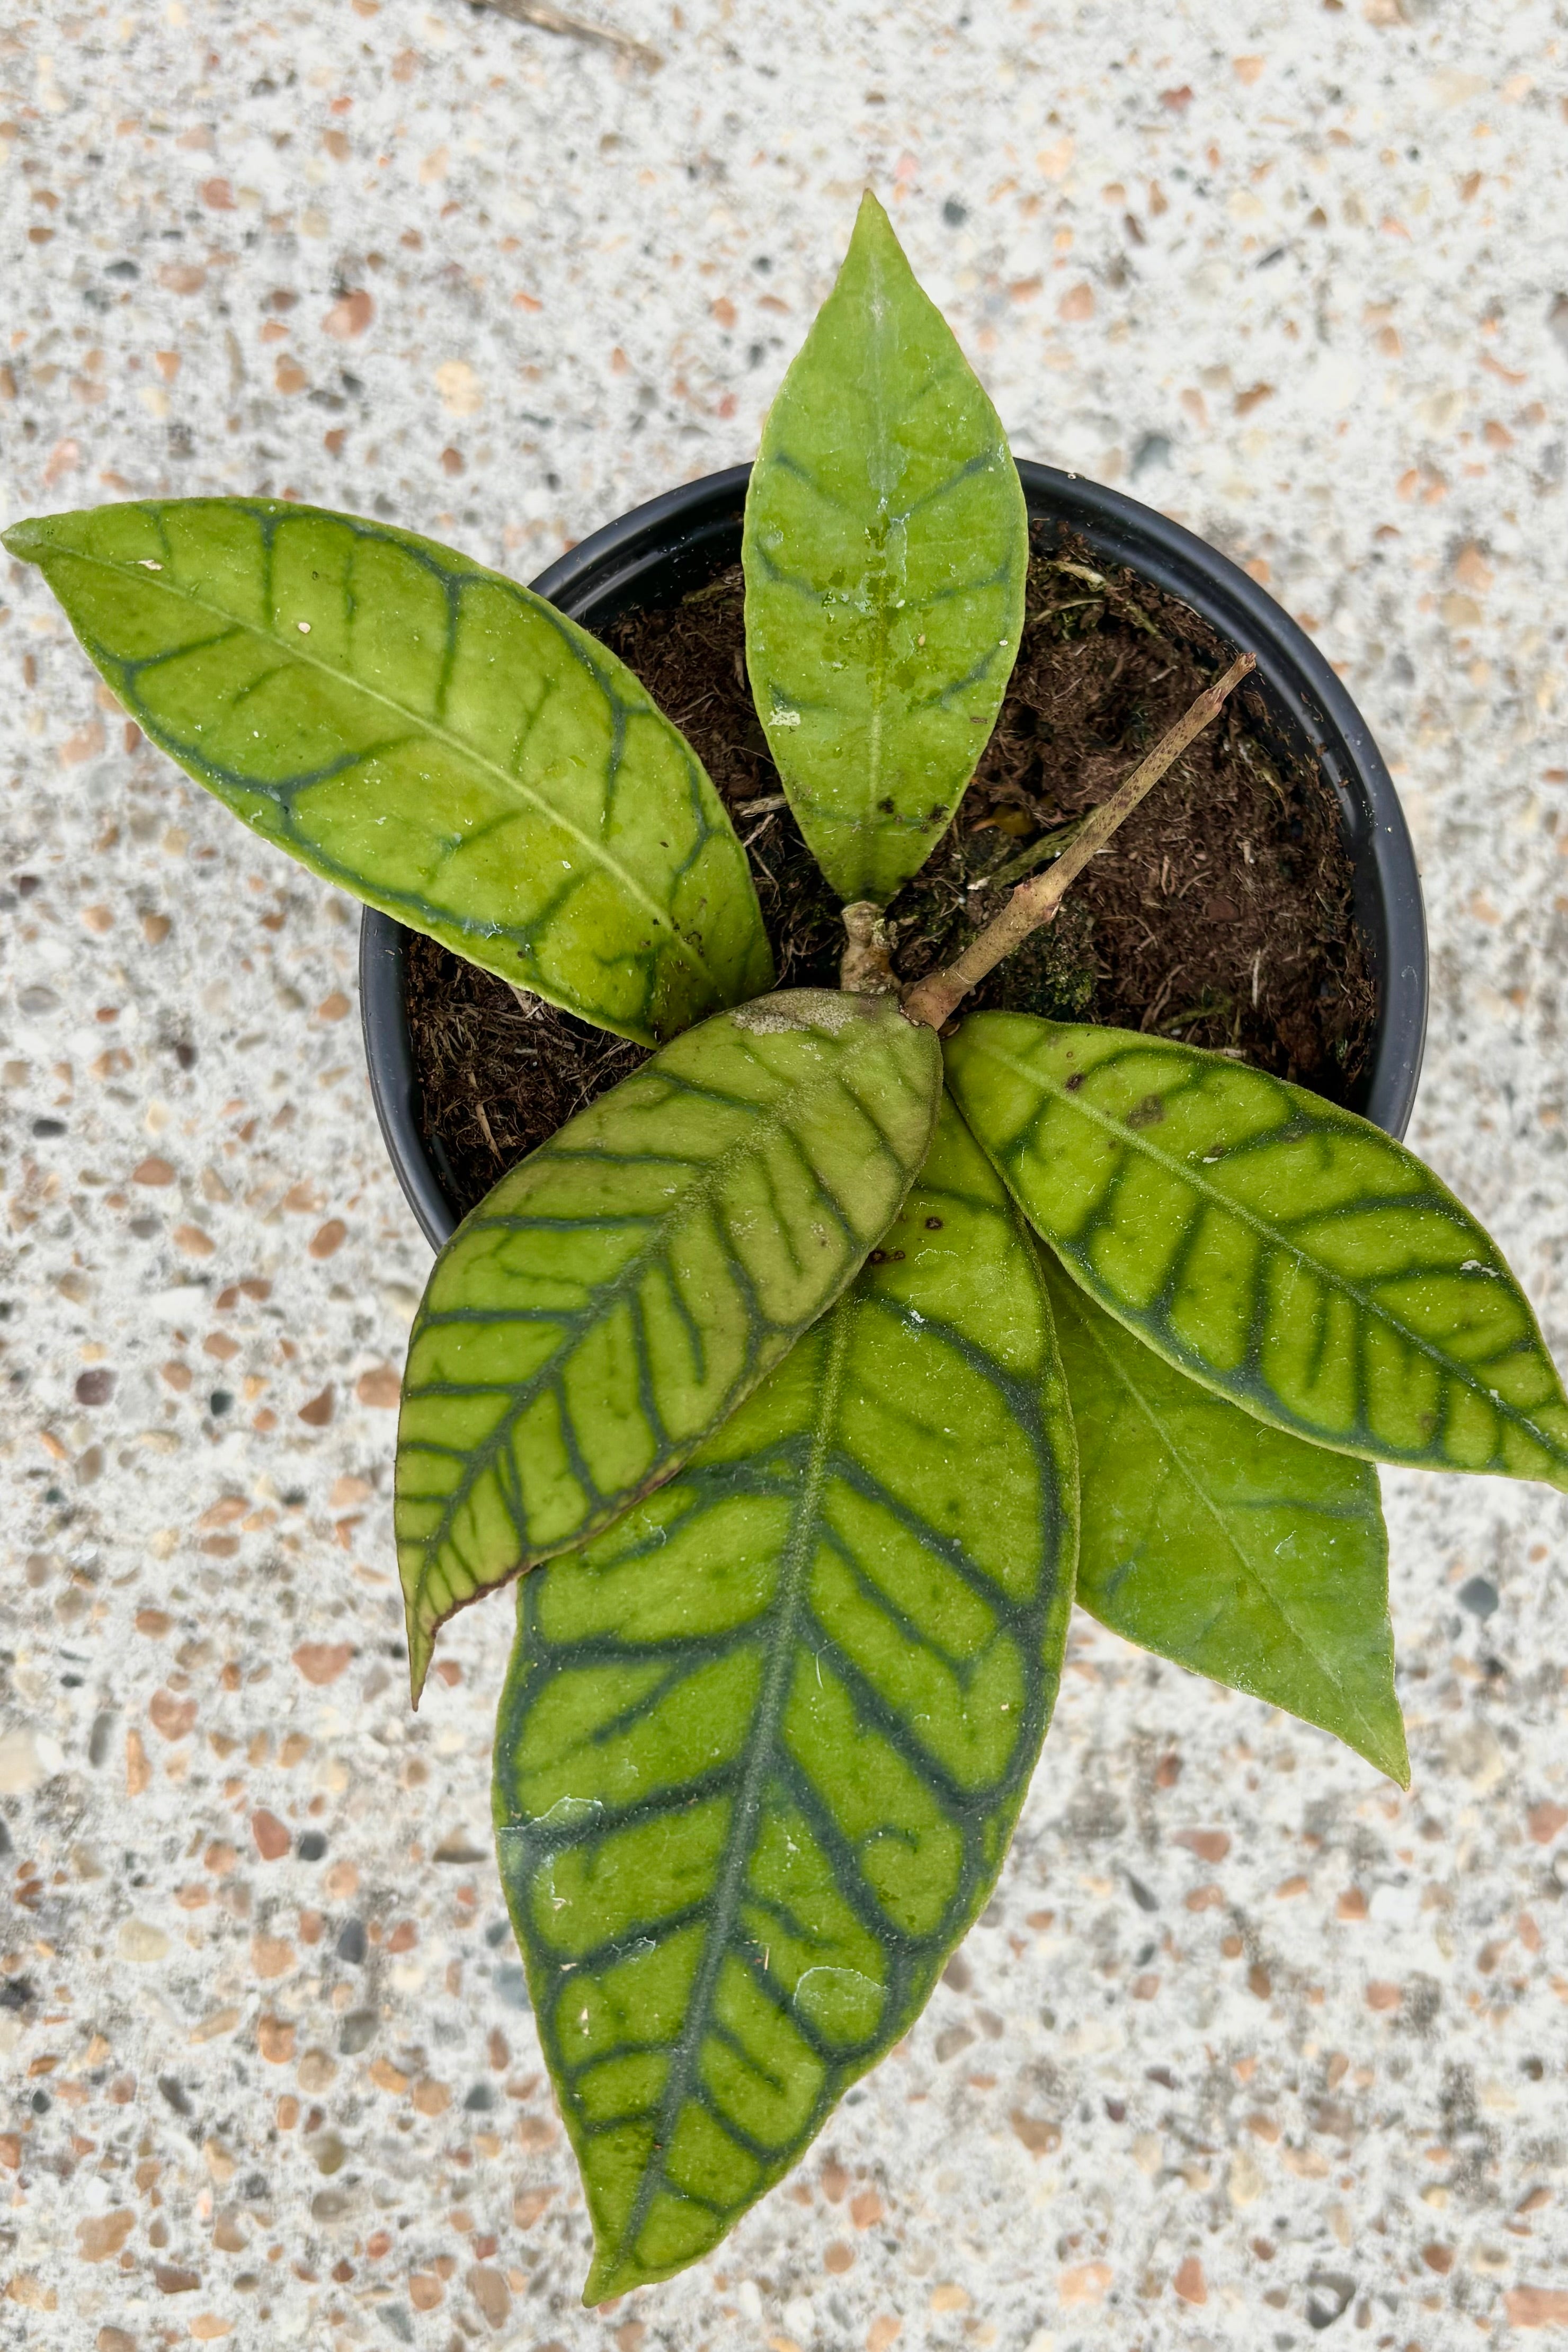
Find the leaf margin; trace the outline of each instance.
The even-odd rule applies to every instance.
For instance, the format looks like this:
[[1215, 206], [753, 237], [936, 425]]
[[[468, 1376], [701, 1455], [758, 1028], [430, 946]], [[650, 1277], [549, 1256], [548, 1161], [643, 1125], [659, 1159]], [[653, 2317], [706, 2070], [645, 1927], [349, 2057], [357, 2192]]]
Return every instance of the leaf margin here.
[[[886, 902], [925, 862], [952, 823], [994, 726], [1020, 647], [1026, 611], [1028, 541], [1027, 506], [1002, 420], [941, 310], [919, 283], [884, 208], [869, 188], [863, 194], [843, 265], [768, 409], [747, 488], [742, 541], [746, 591], [747, 665], [758, 715], [795, 816], [828, 882], [845, 899]], [[1002, 472], [1011, 547], [1002, 550], [994, 581], [967, 583], [964, 593], [990, 586], [1010, 590], [1010, 604], [999, 637], [980, 643], [969, 672], [938, 682], [924, 709], [964, 689], [977, 692], [983, 680], [989, 711], [978, 738], [964, 739], [968, 759], [951, 760], [939, 787], [946, 802], [922, 810], [935, 785], [925, 780], [908, 811], [891, 803], [900, 778], [868, 781], [861, 814], [840, 815], [808, 782], [798, 758], [801, 711], [794, 690], [767, 678], [773, 629], [763, 631], [764, 593], [778, 568], [764, 543], [763, 509], [776, 470], [795, 476], [828, 499], [782, 441], [792, 398], [797, 404], [840, 306], [850, 303], [861, 273], [891, 275], [901, 299], [963, 377], [976, 411], [993, 428], [985, 448], [970, 455], [944, 488], [979, 470]], [[805, 552], [790, 539], [789, 572], [796, 577]], [[883, 721], [880, 709], [869, 731], [873, 747], [880, 744]], [[900, 713], [904, 734], [911, 733], [913, 703]], [[880, 288], [870, 307], [879, 315], [889, 298]], [[831, 705], [842, 733], [844, 710]], [[916, 661], [923, 635], [907, 652]], [[900, 597], [888, 612], [907, 609]]]
[[[222, 496], [121, 500], [16, 521], [0, 535], [14, 559], [37, 565], [64, 609], [78, 641], [126, 711], [150, 740], [252, 832], [320, 877], [457, 953], [602, 1028], [653, 1047], [708, 1012], [764, 992], [773, 978], [773, 959], [743, 850], [722, 803], [695, 751], [623, 662], [569, 616], [521, 583], [417, 532], [300, 501]], [[135, 691], [131, 676], [165, 656], [200, 652], [201, 644], [183, 644], [132, 662], [83, 631], [54, 574], [69, 563], [97, 567], [127, 586], [199, 606], [233, 632], [247, 631], [304, 676], [313, 668], [338, 687], [372, 701], [386, 699], [363, 677], [320, 661], [303, 641], [198, 597], [172, 581], [148, 581], [151, 555], [118, 559], [72, 543], [62, 532], [127, 529], [134, 516], [158, 532], [169, 564], [168, 515], [196, 520], [196, 509], [244, 520], [258, 530], [268, 551], [284, 526], [333, 526], [371, 545], [397, 550], [440, 581], [451, 614], [466, 587], [495, 591], [551, 630], [571, 661], [586, 673], [614, 714], [616, 761], [626, 720], [649, 719], [682, 762], [698, 835], [688, 865], [715, 843], [730, 856], [732, 887], [751, 903], [752, 925], [731, 982], [712, 971], [670, 908], [660, 908], [628, 866], [615, 864], [570, 813], [552, 806], [476, 747], [453, 735], [448, 747], [456, 759], [492, 776], [498, 789], [529, 803], [538, 823], [572, 832], [643, 913], [627, 926], [628, 940], [644, 919], [668, 939], [651, 969], [657, 975], [679, 962], [698, 982], [698, 994], [674, 997], [680, 1017], [667, 1019], [657, 1008], [672, 1003], [668, 986], [657, 977], [648, 998], [652, 1017], [642, 1023], [568, 992], [539, 964], [531, 937], [542, 926], [533, 919], [521, 929], [432, 910], [416, 891], [367, 887], [363, 875], [289, 835], [292, 814], [277, 796], [284, 787], [227, 775], [201, 757], [199, 747], [165, 729]], [[414, 732], [442, 738], [436, 722], [411, 707], [399, 712]], [[507, 938], [506, 958], [483, 952], [488, 941]], [[230, 794], [245, 795], [258, 805], [247, 809]], [[353, 763], [372, 755], [356, 746]]]
[[[452, 1234], [435, 1262], [410, 1337], [403, 1381], [397, 1440], [395, 1514], [407, 1626], [411, 1688], [416, 1705], [441, 1625], [458, 1610], [615, 1523], [640, 1498], [666, 1482], [711, 1431], [722, 1423], [800, 1336], [850, 1285], [919, 1174], [942, 1102], [940, 1051], [932, 1034], [903, 1021], [894, 1000], [816, 990], [776, 992], [718, 1014], [672, 1040], [635, 1073], [609, 1089], [504, 1177]], [[492, 1516], [496, 1508], [477, 1471], [437, 1515], [437, 1537], [422, 1541], [407, 1531], [419, 1506], [440, 1496], [409, 1488], [413, 1455], [453, 1454], [457, 1448], [418, 1433], [421, 1409], [433, 1387], [443, 1395], [465, 1393], [451, 1381], [420, 1382], [420, 1351], [430, 1331], [479, 1320], [466, 1308], [432, 1307], [431, 1302], [480, 1234], [519, 1229], [512, 1206], [560, 1178], [561, 1163], [605, 1149], [593, 1141], [619, 1115], [679, 1097], [693, 1055], [700, 1070], [704, 1035], [727, 1029], [764, 1042], [751, 1049], [764, 1088], [769, 1070], [764, 1041], [804, 1034], [821, 1063], [821, 1040], [833, 1042], [859, 1026], [847, 1057], [828, 1056], [817, 1083], [799, 1088], [807, 1105], [841, 1088], [898, 1174], [885, 1216], [879, 1203], [864, 1236], [823, 1178], [786, 1116], [773, 1106], [730, 1102], [754, 1120], [744, 1145], [727, 1148], [702, 1176], [680, 1190], [666, 1188], [674, 1205], [645, 1220], [654, 1236], [682, 1232], [700, 1211], [710, 1210], [716, 1229], [725, 1199], [721, 1181], [738, 1170], [768, 1178], [764, 1150], [783, 1133], [817, 1197], [831, 1200], [847, 1250], [809, 1313], [765, 1330], [752, 1272], [731, 1245], [739, 1295], [748, 1318], [742, 1364], [719, 1406], [699, 1426], [655, 1454], [648, 1468], [595, 1506], [568, 1532], [526, 1543], [507, 1568], [451, 1599], [431, 1617], [424, 1605], [437, 1558], [450, 1537], [453, 1511], [468, 1511], [475, 1493]], [[548, 1356], [513, 1385], [523, 1397], [481, 1443], [496, 1456], [506, 1444], [510, 1471], [486, 1460], [481, 1475], [499, 1479], [498, 1502], [521, 1542], [516, 1507], [522, 1502], [522, 1483], [514, 1454], [518, 1423], [556, 1381], [564, 1383], [575, 1357], [563, 1345], [563, 1370], [550, 1375]], [[701, 1381], [707, 1380], [703, 1337], [676, 1282], [666, 1280], [684, 1343], [694, 1347]], [[929, 1077], [930, 1111], [919, 1139], [901, 1133], [899, 1089], [910, 1094]], [[868, 1070], [863, 1097], [844, 1076], [857, 1052], [873, 1064], [880, 1055], [889, 1122], [875, 1118], [877, 1069]], [[599, 1288], [612, 1296], [628, 1287], [628, 1273], [663, 1267], [649, 1241]], [[560, 1404], [568, 1465], [585, 1491], [597, 1491]], [[535, 1218], [542, 1233], [541, 1275], [522, 1277], [558, 1283], [545, 1245], [553, 1229], [573, 1220]], [[638, 1357], [635, 1396], [650, 1426], [659, 1416]], [[537, 1307], [521, 1313], [522, 1326], [568, 1318], [568, 1309]], [[644, 1137], [640, 1151], [618, 1155], [631, 1167], [663, 1167]], [[773, 1229], [785, 1253], [797, 1238], [780, 1214]], [[587, 1229], [611, 1225], [615, 1219], [596, 1213], [575, 1221]], [[425, 1562], [412, 1580], [406, 1559], [417, 1547]], [[590, 1340], [611, 1321], [607, 1312], [589, 1328]], [[485, 1392], [508, 1385], [493, 1378], [477, 1384]], [[828, 1236], [813, 1223], [811, 1234], [826, 1249]], [[636, 1225], [638, 1216], [626, 1211], [618, 1222]]]
[[[894, 2024], [879, 2036], [879, 2045], [832, 2080], [797, 2145], [737, 2205], [714, 2245], [720, 2244], [742, 2214], [796, 2164], [852, 2084], [877, 2064], [923, 2011], [942, 1966], [988, 1900], [1006, 1857], [1058, 1695], [1076, 1577], [1078, 1541], [1077, 1450], [1068, 1391], [1047, 1295], [1031, 1237], [1021, 1216], [998, 1183], [993, 1204], [1011, 1227], [1015, 1246], [1033, 1276], [1041, 1313], [1043, 1366], [1040, 1413], [1064, 1478], [1049, 1574], [1052, 1581], [1042, 1601], [1042, 1684], [1037, 1737], [1022, 1727], [1009, 1765], [1009, 1793], [992, 1816], [994, 1855], [982, 1865], [961, 1923], [943, 1925], [942, 1948]], [[518, 1631], [496, 1725], [493, 1805], [502, 1885], [552, 2076], [557, 2071], [549, 2034], [561, 1987], [536, 1949], [523, 1910], [531, 1878], [512, 1870], [506, 1858], [506, 1842], [527, 1834], [511, 1818], [505, 1776], [517, 1737], [508, 1727], [509, 1712], [521, 1706], [528, 1676], [552, 1671], [528, 1656], [531, 1611], [544, 1604], [548, 1579], [584, 1569], [582, 1556], [565, 1556], [519, 1586]], [[588, 2305], [684, 2269], [713, 2250], [711, 2246], [671, 2262], [666, 2268], [623, 2276], [605, 2264], [595, 2212], [595, 2260], [582, 2300]], [[797, 1342], [797, 1357], [825, 1337], [825, 1327], [852, 1312], [858, 1292], [892, 1286], [898, 1278], [887, 1262], [862, 1269], [854, 1287]], [[586, 2183], [586, 2137], [572, 2097], [558, 2079], [559, 2105]], [[924, 1195], [918, 1178], [886, 1241], [941, 1203]], [[595, 1541], [602, 1547], [631, 1533], [629, 1517]], [[708, 1443], [713, 1449], [736, 1435], [733, 1419]], [[650, 1499], [655, 1509], [666, 1508], [675, 1497], [668, 1486]], [[962, 1140], [989, 1176], [989, 1167], [964, 1130]], [[770, 1378], [779, 1381], [792, 1365], [788, 1357]], [[740, 1412], [758, 1409], [761, 1391]], [[558, 1798], [552, 1812], [563, 1811], [569, 1801]], [[695, 1459], [682, 1475], [689, 1477], [700, 1465]], [[955, 1110], [943, 1106], [962, 1131]]]
[[[1326, 1449], [1397, 1466], [1533, 1478], [1568, 1492], [1568, 1398], [1529, 1300], [1500, 1250], [1476, 1217], [1416, 1155], [1380, 1128], [1316, 1094], [1228, 1057], [1161, 1037], [1092, 1024], [1051, 1023], [1031, 1014], [984, 1012], [967, 1014], [943, 1045], [946, 1082], [973, 1129], [1023, 1211], [1073, 1279], [1125, 1328], [1184, 1373], [1259, 1419]], [[1040, 1115], [1020, 1117], [1003, 1136], [988, 1136], [963, 1075], [966, 1056], [984, 1053], [1054, 1105], [1066, 1105], [1083, 1117], [1093, 1108], [1077, 1099], [1078, 1090], [1100, 1062], [1131, 1050], [1253, 1080], [1297, 1101], [1296, 1118], [1363, 1138], [1416, 1171], [1425, 1200], [1484, 1248], [1490, 1258], [1444, 1270], [1504, 1281], [1521, 1318], [1521, 1339], [1504, 1353], [1533, 1355], [1556, 1384], [1556, 1398], [1546, 1400], [1546, 1409], [1563, 1417], [1564, 1435], [1542, 1434], [1528, 1420], [1527, 1412], [1487, 1390], [1507, 1434], [1510, 1420], [1523, 1425], [1528, 1442], [1562, 1465], [1555, 1479], [1538, 1468], [1515, 1469], [1492, 1458], [1484, 1463], [1447, 1462], [1379, 1443], [1337, 1436], [1226, 1379], [1194, 1352], [1151, 1332], [1086, 1267], [1026, 1199], [1013, 1160], [1026, 1130]], [[1086, 1064], [1065, 1084], [1044, 1079], [981, 1040], [1004, 1029], [1079, 1039]], [[1205, 1186], [1190, 1162], [1169, 1160], [1141, 1138], [1142, 1120], [1122, 1124], [1095, 1110], [1095, 1120], [1130, 1150], [1163, 1161], [1194, 1193], [1206, 1190], [1220, 1211], [1234, 1214], [1233, 1204], [1215, 1185]], [[1473, 1392], [1480, 1388], [1459, 1360], [1444, 1357]], [[1292, 1246], [1254, 1218], [1270, 1244], [1287, 1253]], [[1436, 1356], [1438, 1351], [1415, 1337], [1420, 1351]]]
[[[1395, 1690], [1394, 1637], [1388, 1604], [1388, 1547], [1375, 1465], [1359, 1457], [1316, 1445], [1244, 1412], [1228, 1399], [1188, 1378], [1135, 1338], [1072, 1279], [1045, 1244], [1037, 1242], [1056, 1321], [1079, 1440], [1082, 1522], [1078, 1605], [1116, 1634], [1194, 1675], [1242, 1693], [1326, 1732], [1406, 1791], [1411, 1779], [1406, 1733]], [[1381, 1633], [1385, 1637], [1388, 1717], [1381, 1726], [1320, 1654], [1311, 1663], [1365, 1726], [1362, 1737], [1295, 1702], [1266, 1671], [1237, 1664], [1226, 1674], [1152, 1634], [1148, 1625], [1115, 1604], [1121, 1594], [1108, 1595], [1104, 1581], [1088, 1569], [1097, 1550], [1094, 1487], [1101, 1475], [1109, 1487], [1127, 1457], [1110, 1442], [1115, 1467], [1102, 1474], [1088, 1436], [1098, 1416], [1084, 1402], [1084, 1387], [1074, 1379], [1079, 1338], [1136, 1412], [1147, 1421], [1178, 1475], [1208, 1514], [1222, 1538], [1295, 1640], [1310, 1654], [1309, 1636], [1231, 1529], [1229, 1509], [1202, 1483], [1203, 1459], [1194, 1465], [1173, 1439], [1148, 1390], [1182, 1382], [1209, 1416], [1232, 1415], [1250, 1435], [1336, 1465], [1359, 1489], [1364, 1517], [1373, 1528], [1381, 1573]], [[1163, 1484], [1160, 1488], [1162, 1535], [1169, 1535], [1172, 1513]], [[1281, 1497], [1282, 1509], [1299, 1509], [1299, 1497]], [[1139, 1385], [1138, 1367], [1147, 1365], [1149, 1388]]]

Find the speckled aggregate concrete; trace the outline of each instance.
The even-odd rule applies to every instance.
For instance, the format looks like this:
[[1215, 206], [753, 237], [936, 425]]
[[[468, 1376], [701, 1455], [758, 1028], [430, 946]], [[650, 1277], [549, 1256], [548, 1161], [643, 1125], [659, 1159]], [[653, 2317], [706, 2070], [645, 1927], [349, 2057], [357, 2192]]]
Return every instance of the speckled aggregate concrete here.
[[[5, 1100], [0, 1782], [0, 2343], [72, 2352], [171, 2346], [871, 2352], [900, 2347], [1453, 2347], [1561, 2343], [1568, 2327], [1567, 1503], [1540, 1488], [1385, 1477], [1415, 1788], [1406, 1799], [1322, 1737], [1079, 1628], [1057, 1721], [996, 1901], [918, 2029], [710, 2264], [595, 2315], [577, 2309], [587, 2228], [522, 1998], [488, 1847], [488, 1739], [510, 1624], [504, 1601], [459, 1619], [419, 1717], [406, 1710], [387, 1513], [397, 1365], [428, 1258], [381, 1153], [355, 1034], [354, 915], [125, 735], [34, 574], [0, 579], [0, 1064]], [[664, 53], [658, 73], [443, 0], [25, 5], [0, 26], [0, 442], [5, 516], [149, 491], [268, 490], [395, 517], [529, 577], [574, 536], [672, 483], [745, 457], [871, 179], [991, 385], [1019, 450], [1127, 484], [1239, 556], [1319, 635], [1384, 741], [1422, 848], [1436, 959], [1432, 1038], [1413, 1139], [1498, 1231], [1568, 1357], [1563, 998], [1568, 948], [1564, 404], [1568, 390], [1568, 16], [1542, 0], [1176, 0], [1176, 5], [615, 0], [618, 21]]]

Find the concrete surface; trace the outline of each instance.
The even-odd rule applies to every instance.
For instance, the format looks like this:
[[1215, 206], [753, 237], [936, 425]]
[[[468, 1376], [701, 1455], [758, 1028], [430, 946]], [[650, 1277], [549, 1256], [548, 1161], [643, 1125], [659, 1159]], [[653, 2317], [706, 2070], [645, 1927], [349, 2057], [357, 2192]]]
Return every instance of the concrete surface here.
[[[1396, 1621], [1416, 1780], [1406, 1800], [1319, 1735], [1082, 1631], [1000, 1898], [921, 2025], [711, 2265], [596, 2316], [577, 2310], [586, 2227], [507, 1942], [487, 1837], [487, 1745], [510, 1628], [505, 1602], [461, 1619], [420, 1717], [405, 1705], [387, 1512], [396, 1368], [427, 1258], [381, 1155], [356, 1039], [353, 910], [249, 839], [106, 709], [37, 576], [12, 573], [0, 633], [5, 1272], [3, 1869], [0, 2343], [68, 2352], [180, 2345], [868, 2351], [901, 2347], [1420, 2347], [1562, 2343], [1568, 2322], [1566, 1504], [1542, 1489], [1388, 1476]], [[1563, 992], [1568, 952], [1564, 396], [1568, 392], [1568, 16], [1544, 0], [1176, 0], [1176, 5], [605, 0], [665, 58], [659, 71], [444, 0], [25, 0], [0, 28], [5, 514], [148, 492], [264, 489], [393, 516], [529, 576], [579, 533], [671, 483], [744, 457], [871, 179], [994, 392], [1019, 450], [1128, 484], [1250, 562], [1337, 661], [1386, 745], [1422, 846], [1436, 964], [1432, 1034], [1414, 1139], [1500, 1234], [1566, 1356]]]

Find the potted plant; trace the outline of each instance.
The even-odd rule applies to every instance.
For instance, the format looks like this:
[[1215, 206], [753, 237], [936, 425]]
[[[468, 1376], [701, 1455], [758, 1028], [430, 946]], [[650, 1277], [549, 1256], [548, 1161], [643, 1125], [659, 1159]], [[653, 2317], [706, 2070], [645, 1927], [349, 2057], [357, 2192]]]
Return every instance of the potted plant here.
[[[1095, 805], [1043, 830], [1037, 796], [993, 791], [989, 844], [953, 824], [1032, 623], [1027, 509], [996, 415], [868, 197], [840, 278], [771, 410], [743, 519], [745, 662], [788, 809], [842, 913], [840, 987], [773, 987], [775, 957], [742, 843], [693, 749], [614, 654], [536, 594], [390, 527], [259, 501], [136, 503], [15, 526], [5, 544], [43, 568], [93, 659], [140, 725], [267, 839], [502, 982], [647, 1056], [494, 1181], [440, 1250], [410, 1341], [399, 1437], [397, 1528], [416, 1698], [441, 1624], [458, 1608], [519, 1577], [517, 1639], [496, 1734], [495, 1805], [500, 1867], [595, 2231], [591, 2303], [689, 2265], [796, 2160], [843, 2091], [903, 2033], [992, 1887], [1051, 1715], [1072, 1597], [1133, 1640], [1316, 1722], [1405, 1780], [1374, 1461], [1568, 1482], [1568, 1404], [1522, 1294], [1485, 1232], [1410, 1152], [1352, 1108], [1183, 1029], [1247, 1018], [1237, 1003], [1135, 1030], [1023, 1010], [1078, 983], [1039, 953], [1077, 877], [1250, 677], [1244, 650]], [[1057, 550], [1051, 624], [1123, 592], [1081, 551]]]

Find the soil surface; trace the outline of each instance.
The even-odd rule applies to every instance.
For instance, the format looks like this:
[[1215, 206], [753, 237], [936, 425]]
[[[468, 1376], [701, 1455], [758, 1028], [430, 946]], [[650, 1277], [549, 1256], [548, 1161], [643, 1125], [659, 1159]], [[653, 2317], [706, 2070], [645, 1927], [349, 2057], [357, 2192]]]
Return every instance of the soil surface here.
[[[1352, 872], [1331, 791], [1310, 761], [1284, 756], [1268, 738], [1262, 697], [1246, 687], [1193, 745], [1077, 882], [1058, 918], [992, 974], [968, 1003], [1139, 1029], [1226, 1051], [1339, 1100], [1364, 1065], [1377, 1006], [1367, 959], [1352, 917]], [[899, 973], [911, 981], [951, 958], [1003, 905], [1031, 848], [1105, 798], [1235, 653], [1195, 614], [1128, 571], [1100, 568], [1088, 550], [1069, 544], [1032, 559], [1021, 653], [997, 726], [948, 835], [889, 908]], [[423, 937], [410, 942], [408, 1009], [426, 1139], [447, 1187], [469, 1209], [509, 1167], [643, 1058], [642, 1050], [514, 991]], [[742, 575], [737, 565], [680, 604], [626, 614], [602, 633], [697, 748], [745, 844], [783, 985], [836, 985], [844, 934], [837, 904], [790, 814], [745, 681]]]

